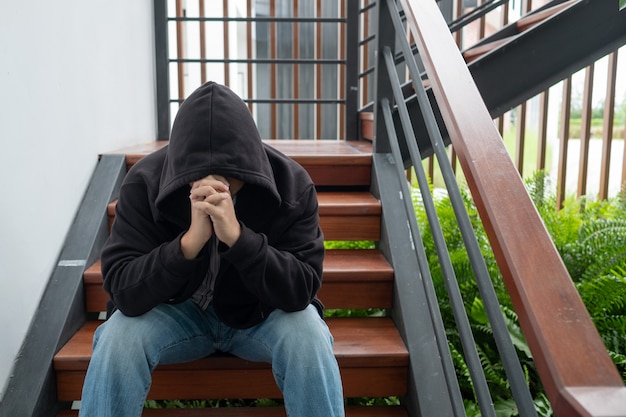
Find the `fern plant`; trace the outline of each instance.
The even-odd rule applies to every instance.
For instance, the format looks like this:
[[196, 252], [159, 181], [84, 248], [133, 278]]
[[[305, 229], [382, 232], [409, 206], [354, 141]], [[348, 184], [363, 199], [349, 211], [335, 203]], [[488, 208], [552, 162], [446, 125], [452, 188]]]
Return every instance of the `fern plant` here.
[[626, 379], [626, 182], [622, 187], [621, 193], [613, 199], [598, 201], [594, 201], [586, 197], [575, 199], [571, 197], [565, 200], [562, 209], [557, 210], [554, 197], [547, 192], [549, 180], [545, 173], [539, 172], [528, 182], [528, 189], [552, 237], [588, 311], [610, 355], [625, 381]]
[[[497, 349], [478, 287], [451, 202], [445, 191], [433, 190], [436, 211], [458, 285], [462, 296], [479, 357], [491, 393], [497, 417], [518, 416], [517, 407], [512, 397], [508, 380]], [[421, 202], [421, 197], [418, 190], [414, 188], [412, 196], [420, 229], [448, 340], [449, 347], [464, 401], [466, 414], [470, 416], [480, 416], [480, 411], [477, 402], [471, 377], [465, 359], [451, 304], [448, 297], [444, 279], [430, 229], [427, 216]], [[503, 312], [507, 328], [516, 348], [532, 394], [536, 401], [536, 407], [542, 416], [551, 416], [551, 410], [539, 381], [530, 351], [522, 333], [485, 232], [468, 189], [461, 189], [462, 200], [475, 232], [478, 243]]]
[[[528, 191], [572, 278], [576, 283], [581, 295], [615, 364], [626, 380], [626, 185], [618, 197], [611, 200], [595, 201], [589, 198], [568, 197], [558, 210], [548, 175], [538, 171], [527, 183]], [[472, 270], [449, 198], [443, 191], [433, 190], [437, 213], [477, 346], [477, 350], [491, 391], [497, 416], [517, 416], [517, 410], [509, 392], [508, 381], [500, 360]], [[535, 366], [512, 306], [475, 207], [467, 190], [462, 189], [462, 196], [500, 303], [508, 330], [515, 347], [540, 416], [552, 416], [552, 411], [539, 380]], [[464, 399], [468, 417], [480, 415], [468, 369], [463, 354], [451, 307], [448, 300], [440, 265], [418, 190], [414, 189], [413, 200], [443, 318], [447, 331], [448, 342]]]

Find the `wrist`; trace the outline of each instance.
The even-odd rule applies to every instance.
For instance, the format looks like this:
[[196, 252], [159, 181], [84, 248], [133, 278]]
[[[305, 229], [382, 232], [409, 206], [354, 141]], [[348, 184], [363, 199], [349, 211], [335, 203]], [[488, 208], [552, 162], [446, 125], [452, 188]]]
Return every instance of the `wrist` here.
[[241, 227], [239, 224], [235, 232], [222, 242], [227, 245], [229, 248], [233, 246], [238, 240], [241, 235]]
[[181, 251], [186, 260], [190, 260], [195, 259], [198, 255], [206, 243], [208, 241], [199, 237], [189, 230], [184, 233], [180, 240], [180, 245]]

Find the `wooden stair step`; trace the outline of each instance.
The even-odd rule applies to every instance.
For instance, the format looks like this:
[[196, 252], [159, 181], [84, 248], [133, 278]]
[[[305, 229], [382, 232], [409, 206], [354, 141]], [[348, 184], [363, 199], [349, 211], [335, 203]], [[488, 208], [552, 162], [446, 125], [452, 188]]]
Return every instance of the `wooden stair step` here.
[[[327, 322], [335, 340], [334, 350], [340, 367], [345, 397], [369, 397], [402, 396], [406, 394], [408, 373], [408, 352], [392, 320], [385, 317], [369, 317], [365, 318], [328, 318]], [[184, 364], [158, 366], [153, 373], [153, 383], [147, 398], [152, 399], [263, 398], [279, 398], [281, 394], [275, 384], [269, 364], [249, 362], [229, 355], [214, 355]], [[54, 367], [56, 372], [58, 400], [63, 401], [72, 401], [80, 399], [85, 374], [91, 355], [91, 347], [94, 330], [102, 322], [90, 321], [85, 324], [55, 356]]]
[[323, 140], [265, 140], [264, 142], [284, 153], [293, 159], [305, 168], [317, 186], [367, 186], [371, 183], [372, 143], [365, 141]]
[[[371, 142], [363, 141], [328, 140], [312, 140], [301, 139], [297, 140], [265, 140], [264, 142], [286, 154], [299, 163], [305, 168], [317, 186], [365, 186], [370, 184], [371, 178], [371, 162], [372, 146]], [[129, 168], [146, 155], [167, 145], [168, 141], [156, 141], [121, 149], [111, 153], [118, 154], [125, 154], [127, 168]]]
[[463, 56], [467, 64], [468, 64], [491, 51], [514, 39], [517, 35], [504, 38], [495, 40], [490, 42], [472, 47], [468, 49], [463, 52]]
[[468, 64], [491, 51], [509, 42], [518, 36], [523, 32], [531, 28], [566, 8], [579, 1], [580, 0], [570, 0], [534, 13], [530, 13], [524, 16], [523, 16], [514, 23], [517, 29], [517, 34], [510, 36], [494, 40], [471, 47], [463, 51], [463, 57]]
[[381, 214], [381, 204], [370, 192], [347, 192], [343, 193], [333, 192], [319, 192], [318, 196], [320, 225], [326, 240], [380, 240]]
[[[380, 240], [380, 226], [381, 206], [379, 201], [369, 192], [335, 192], [327, 191], [318, 193], [320, 224], [326, 240]], [[116, 199], [108, 205], [109, 228], [111, 227], [115, 216]]]
[[[145, 409], [141, 417], [285, 417], [286, 413], [283, 407], [221, 407], [217, 408], [189, 409]], [[348, 406], [346, 409], [346, 417], [408, 417], [408, 413], [404, 407], [400, 406]], [[58, 413], [56, 417], [78, 417], [78, 410], [64, 410]]]
[[559, 4], [555, 5], [534, 13], [530, 13], [522, 17], [515, 23], [520, 33], [527, 30], [532, 27], [541, 22], [545, 20], [575, 3], [580, 0], [570, 0]]
[[[327, 308], [390, 308], [392, 303], [393, 281], [393, 269], [380, 251], [373, 250], [327, 250], [323, 267], [323, 284], [319, 294], [320, 298]], [[100, 261], [99, 260], [84, 271], [84, 283], [87, 312], [99, 312], [106, 311], [106, 303], [109, 298], [102, 286], [103, 280]], [[347, 298], [346, 294], [351, 294]]]

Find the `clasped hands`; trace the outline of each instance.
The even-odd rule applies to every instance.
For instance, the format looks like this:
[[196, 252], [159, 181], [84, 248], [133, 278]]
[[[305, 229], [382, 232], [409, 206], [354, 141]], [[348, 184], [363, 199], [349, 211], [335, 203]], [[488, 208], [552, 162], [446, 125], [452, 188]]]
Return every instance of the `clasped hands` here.
[[230, 247], [237, 241], [241, 233], [241, 228], [235, 213], [232, 196], [240, 189], [243, 183], [239, 180], [218, 175], [211, 175], [191, 183], [190, 199], [191, 203], [191, 221], [189, 229], [181, 238], [181, 249], [186, 259], [195, 259], [214, 232], [220, 241]]

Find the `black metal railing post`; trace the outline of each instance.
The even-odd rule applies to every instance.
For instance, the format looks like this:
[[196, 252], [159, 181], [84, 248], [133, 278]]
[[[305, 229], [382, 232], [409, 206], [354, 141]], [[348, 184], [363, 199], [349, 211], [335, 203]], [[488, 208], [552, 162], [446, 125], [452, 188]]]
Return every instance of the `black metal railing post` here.
[[446, 22], [450, 22], [453, 20], [454, 14], [454, 1], [452, 0], [438, 0], [438, 5]]
[[156, 96], [157, 128], [157, 140], [168, 140], [170, 132], [170, 108], [169, 85], [168, 39], [167, 0], [154, 0], [154, 27], [155, 49]]
[[391, 150], [386, 128], [383, 121], [381, 104], [385, 98], [391, 103], [394, 103], [393, 93], [389, 87], [390, 83], [390, 76], [387, 70], [384, 59], [383, 51], [386, 47], [394, 49], [396, 37], [392, 19], [387, 8], [379, 0], [377, 8], [378, 18], [376, 26], [376, 55], [374, 83], [374, 132], [373, 151], [376, 153], [390, 153]]
[[346, 58], [345, 103], [344, 109], [346, 122], [345, 129], [345, 140], [358, 140], [359, 132], [358, 97], [359, 87], [359, 68], [358, 64], [359, 56], [359, 2], [349, 0], [346, 4], [346, 30], [347, 34], [346, 39]]

